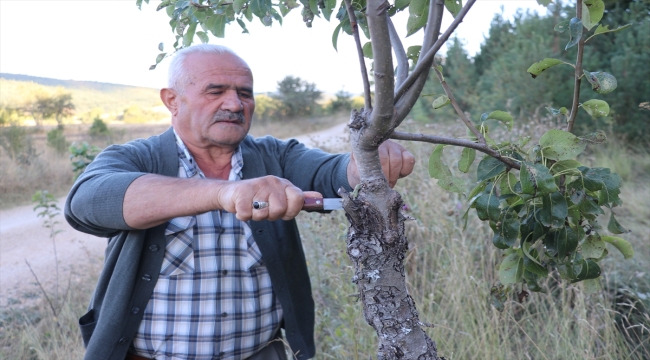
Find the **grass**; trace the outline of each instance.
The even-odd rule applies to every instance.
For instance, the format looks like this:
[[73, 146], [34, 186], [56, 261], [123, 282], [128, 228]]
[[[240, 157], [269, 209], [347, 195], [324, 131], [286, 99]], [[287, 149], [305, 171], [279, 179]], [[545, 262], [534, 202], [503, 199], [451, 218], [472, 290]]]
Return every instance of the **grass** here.
[[[595, 158], [615, 164], [624, 159], [631, 162], [630, 173], [622, 191], [623, 207], [616, 211], [620, 221], [633, 232], [623, 236], [631, 242], [636, 252], [634, 259], [625, 260], [611, 247], [609, 257], [601, 264], [604, 270], [603, 291], [585, 297], [580, 286], [561, 283], [550, 277], [544, 286], [546, 293], [533, 293], [521, 303], [510, 298], [503, 313], [496, 311], [488, 302], [490, 288], [497, 280], [496, 265], [502, 253], [491, 244], [492, 233], [488, 226], [474, 218], [472, 210], [467, 229], [463, 230], [464, 199], [441, 190], [427, 175], [427, 159], [433, 147], [429, 145], [407, 144], [419, 161], [413, 175], [400, 181], [397, 187], [415, 220], [407, 222], [407, 234], [410, 244], [406, 260], [407, 282], [423, 321], [435, 325], [425, 331], [438, 343], [439, 355], [449, 359], [650, 359], [650, 246], [650, 187], [645, 180], [650, 174], [645, 162], [648, 154], [640, 152], [627, 156], [609, 151], [589, 153], [582, 161], [586, 163]], [[301, 213], [298, 219], [311, 276], [313, 293], [316, 304], [316, 329], [317, 359], [367, 359], [376, 355], [376, 334], [365, 322], [360, 304], [355, 300], [356, 287], [351, 282], [353, 270], [345, 251], [347, 221], [342, 211], [328, 214]], [[47, 359], [80, 358], [83, 352], [75, 321], [84, 311], [93, 281], [85, 280], [74, 283], [64, 309], [56, 320], [49, 316], [47, 306], [19, 311], [4, 310], [0, 316], [0, 359]], [[427, 130], [441, 134], [465, 131], [455, 127], [432, 126]]]

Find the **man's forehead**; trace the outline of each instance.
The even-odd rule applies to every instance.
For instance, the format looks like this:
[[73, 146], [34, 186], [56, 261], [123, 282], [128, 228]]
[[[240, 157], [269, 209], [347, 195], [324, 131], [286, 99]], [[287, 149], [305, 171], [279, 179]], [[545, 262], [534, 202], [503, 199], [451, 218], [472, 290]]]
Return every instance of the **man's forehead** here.
[[198, 70], [199, 72], [213, 70], [233, 71], [237, 70], [250, 72], [250, 68], [244, 60], [237, 56], [229, 53], [218, 54], [210, 53], [195, 53], [189, 55], [186, 60], [185, 64], [189, 69], [187, 70]]

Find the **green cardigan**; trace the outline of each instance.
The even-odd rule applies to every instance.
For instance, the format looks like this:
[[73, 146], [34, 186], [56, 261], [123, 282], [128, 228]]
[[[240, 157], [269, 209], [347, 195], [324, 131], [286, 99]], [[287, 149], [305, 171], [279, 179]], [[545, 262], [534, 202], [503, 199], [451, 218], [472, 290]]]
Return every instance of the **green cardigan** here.
[[[166, 243], [164, 233], [167, 223], [145, 230], [138, 230], [129, 227], [124, 220], [122, 210], [124, 196], [127, 188], [137, 177], [151, 173], [177, 177], [178, 157], [174, 134], [171, 128], [161, 135], [108, 147], [91, 163], [74, 184], [65, 204], [65, 219], [77, 230], [109, 239], [105, 255], [105, 263], [89, 306], [89, 311], [78, 320], [86, 349], [85, 359], [100, 360], [123, 360], [134, 337], [158, 278], [164, 255]], [[286, 337], [294, 353], [298, 353], [299, 360], [314, 357], [314, 306], [307, 267], [296, 221], [272, 221], [248, 222], [269, 272], [273, 287], [283, 309]], [[282, 141], [269, 137], [255, 139], [248, 135], [241, 144], [244, 162], [243, 179], [273, 175], [287, 179], [303, 190], [319, 191], [326, 197], [336, 197], [339, 187], [351, 190], [347, 181], [348, 154], [334, 155], [315, 149], [309, 149], [295, 140]]]

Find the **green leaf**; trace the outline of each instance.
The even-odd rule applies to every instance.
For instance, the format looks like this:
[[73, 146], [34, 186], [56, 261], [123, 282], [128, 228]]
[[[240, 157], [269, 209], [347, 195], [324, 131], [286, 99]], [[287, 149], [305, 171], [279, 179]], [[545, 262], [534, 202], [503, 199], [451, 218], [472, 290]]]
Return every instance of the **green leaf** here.
[[587, 259], [582, 261], [582, 270], [572, 282], [576, 282], [590, 279], [594, 279], [598, 278], [601, 274], [601, 270], [598, 264], [592, 259]]
[[332, 43], [335, 50], [338, 51], [337, 48], [337, 43], [339, 34], [341, 30], [342, 26], [343, 23], [339, 23], [339, 25], [337, 25], [333, 32], [332, 39]]
[[548, 250], [555, 251], [557, 252], [557, 258], [560, 260], [564, 259], [565, 257], [576, 250], [579, 243], [579, 234], [574, 229], [569, 226], [564, 226], [559, 229], [548, 233], [544, 239], [544, 243]]
[[[561, 173], [569, 175], [575, 175], [581, 173], [576, 169], [583, 165], [579, 162], [572, 159], [562, 160], [555, 163], [551, 166], [550, 170], [553, 175]], [[570, 170], [576, 170], [575, 171]]]
[[586, 143], [582, 142], [578, 137], [568, 132], [560, 130], [552, 129], [547, 132], [540, 138], [539, 142], [543, 156], [549, 159], [557, 161], [573, 159], [583, 151], [586, 147]]
[[577, 44], [581, 38], [583, 33], [583, 25], [581, 20], [575, 17], [570, 20], [569, 27], [570, 39], [565, 48], [567, 50]]
[[568, 64], [561, 60], [551, 58], [547, 58], [542, 60], [531, 65], [527, 70], [528, 74], [529, 72], [534, 79], [544, 71], [551, 67], [561, 64]]
[[484, 156], [478, 166], [477, 173], [477, 180], [480, 181], [490, 179], [495, 177], [505, 171], [507, 168], [505, 164], [495, 158], [488, 156]]
[[202, 31], [200, 31], [196, 32], [196, 34], [199, 38], [202, 43], [204, 43], [204, 44], [209, 42], [209, 38], [207, 34], [206, 33]]
[[481, 181], [476, 187], [471, 190], [468, 196], [470, 205], [475, 201], [479, 194], [481, 194], [485, 189], [487, 185], [487, 181]]
[[419, 58], [422, 46], [419, 45], [415, 46], [409, 46], [406, 52], [406, 55], [408, 59], [412, 60], [414, 65], [418, 63], [417, 62]]
[[197, 25], [197, 23], [193, 22], [195, 23], [190, 23], [184, 35], [183, 36], [183, 46], [186, 47], [190, 46], [192, 44], [196, 29]]
[[590, 197], [589, 196], [585, 196], [579, 203], [579, 207], [578, 208], [583, 215], [591, 214], [592, 215], [599, 215], [604, 214], [604, 212], [602, 208]]
[[613, 212], [612, 211], [608, 225], [608, 231], [609, 231], [614, 234], [621, 234], [630, 232], [630, 231], [626, 229], [617, 221]]
[[513, 126], [513, 117], [508, 113], [504, 111], [497, 110], [490, 113], [487, 117], [487, 119], [493, 119], [499, 121], [503, 123], [507, 126], [508, 130], [511, 131]]
[[587, 30], [591, 30], [602, 18], [604, 13], [605, 5], [602, 0], [587, 0], [583, 1], [582, 8], [583, 6], [582, 17], [582, 21], [584, 26]]
[[400, 11], [404, 9], [410, 4], [410, 0], [396, 0], [394, 6], [396, 9]]
[[587, 259], [589, 258], [598, 259], [602, 256], [606, 248], [606, 243], [597, 235], [589, 235], [586, 240], [581, 246], [581, 250], [580, 251], [583, 257]]
[[465, 184], [464, 180], [454, 177], [446, 164], [442, 160], [444, 145], [438, 145], [430, 157], [429, 162], [429, 173], [432, 178], [438, 179], [437, 184], [443, 189], [463, 195], [464, 194]]
[[553, 0], [537, 0], [537, 2], [539, 5], [547, 7], [547, 6], [553, 2]]
[[602, 240], [614, 246], [624, 257], [626, 259], [632, 258], [634, 255], [634, 250], [629, 242], [619, 237], [611, 236], [601, 236]]
[[331, 15], [337, 3], [336, 0], [325, 0], [324, 2], [324, 6], [321, 10], [324, 16], [327, 21], [330, 21]]
[[492, 286], [490, 293], [490, 303], [497, 311], [502, 312], [505, 310], [504, 303], [507, 299], [506, 293], [502, 284], [498, 286]]
[[597, 29], [595, 31], [594, 35], [602, 34], [606, 33], [615, 32], [625, 29], [633, 25], [631, 24], [627, 24], [614, 29], [612, 29], [610, 30], [608, 25], [602, 26], [604, 25], [599, 25]]
[[499, 228], [499, 232], [504, 241], [509, 247], [513, 247], [518, 239], [519, 235], [520, 222], [518, 217], [514, 216], [505, 216]]
[[213, 25], [213, 26], [210, 30], [216, 37], [223, 38], [225, 37], [225, 28], [227, 21], [227, 19], [225, 15], [217, 15], [212, 18], [215, 18]]
[[569, 19], [565, 20], [564, 20], [555, 25], [554, 30], [558, 32], [563, 33], [569, 29], [569, 25], [570, 21]]
[[367, 42], [363, 45], [362, 50], [364, 57], [368, 58], [369, 59], [373, 59], [373, 53], [372, 46], [371, 42]]
[[521, 256], [518, 252], [514, 252], [507, 256], [502, 262], [499, 267], [499, 279], [502, 285], [509, 285], [514, 284], [520, 281], [522, 277], [524, 269], [523, 260]]
[[446, 8], [452, 15], [455, 18], [458, 14], [462, 8], [462, 0], [444, 0], [444, 4]]
[[590, 83], [592, 86], [592, 90], [600, 94], [606, 94], [611, 92], [616, 89], [617, 85], [617, 81], [615, 77], [609, 73], [603, 72], [590, 72], [583, 70], [585, 77]]
[[458, 164], [458, 167], [461, 172], [466, 173], [469, 171], [470, 167], [474, 161], [476, 156], [476, 150], [471, 148], [463, 148], [461, 155], [461, 158]]
[[544, 226], [549, 226], [553, 228], [563, 228], [565, 219], [568, 214], [568, 207], [565, 197], [558, 191], [542, 196], [542, 208], [539, 214], [539, 219]]
[[435, 109], [439, 109], [449, 104], [450, 104], [451, 100], [446, 95], [442, 95], [438, 97], [433, 101], [432, 106]]
[[587, 190], [592, 191], [599, 191], [598, 205], [606, 205], [609, 203], [616, 205], [620, 205], [622, 202], [618, 196], [620, 193], [620, 186], [622, 181], [619, 175], [615, 173], [611, 173], [609, 168], [594, 168], [581, 167], [577, 168], [582, 172], [582, 183]]
[[164, 43], [162, 42], [160, 42], [158, 46], [158, 50], [162, 52], [164, 49]]
[[520, 180], [523, 193], [532, 195], [541, 194], [547, 194], [555, 192], [559, 190], [555, 181], [548, 168], [541, 164], [534, 164], [527, 162], [523, 162], [520, 171]]
[[524, 267], [526, 270], [531, 272], [539, 276], [546, 277], [548, 276], [548, 270], [546, 267], [539, 264], [528, 257], [524, 257]]
[[425, 0], [411, 0], [409, 7], [409, 17], [407, 21], [407, 37], [415, 33], [421, 29], [426, 23], [429, 9], [428, 8], [429, 1]]
[[607, 137], [605, 133], [601, 130], [596, 131], [596, 132], [585, 135], [578, 137], [582, 140], [580, 141], [585, 141], [592, 144], [602, 144], [606, 142], [607, 142]]
[[482, 221], [489, 220], [498, 221], [500, 216], [499, 201], [496, 195], [493, 192], [489, 191], [484, 193], [476, 199], [475, 204], [477, 215]]
[[535, 292], [545, 292], [544, 290], [538, 283], [540, 276], [534, 273], [527, 270], [524, 270], [523, 279], [526, 283], [529, 290]]
[[160, 53], [156, 58], [156, 66], [159, 63], [165, 58], [166, 54], [167, 53]]
[[601, 290], [602, 289], [600, 281], [600, 277], [596, 277], [598, 278], [588, 279], [583, 281], [583, 286], [584, 292], [587, 296], [588, 295], [595, 293]]
[[244, 4], [246, 3], [246, 0], [234, 0], [233, 3], [233, 10], [238, 14], [240, 14]]
[[249, 33], [249, 32], [246, 27], [246, 25], [242, 19], [236, 18], [237, 22], [240, 26], [242, 29], [242, 33], [246, 34]]

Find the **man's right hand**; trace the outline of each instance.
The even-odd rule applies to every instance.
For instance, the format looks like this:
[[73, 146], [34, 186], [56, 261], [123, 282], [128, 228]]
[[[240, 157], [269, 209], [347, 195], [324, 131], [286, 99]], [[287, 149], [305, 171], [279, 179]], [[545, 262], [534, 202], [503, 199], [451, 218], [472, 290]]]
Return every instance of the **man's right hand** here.
[[[238, 219], [243, 221], [254, 220], [289, 220], [297, 216], [303, 206], [305, 197], [322, 197], [319, 193], [302, 191], [287, 180], [273, 176], [237, 181], [228, 181], [209, 179], [183, 179], [150, 174], [139, 177], [126, 190], [123, 209], [124, 219], [131, 228], [146, 229], [163, 223], [175, 217], [196, 215], [213, 210], [225, 210], [235, 214]], [[253, 210], [253, 201], [268, 202], [268, 207]]]
[[[304, 192], [287, 180], [273, 176], [265, 176], [265, 177], [226, 183], [218, 189], [216, 199], [218, 203], [217, 207], [236, 214], [237, 218], [242, 221], [253, 220], [275, 220], [279, 219], [290, 220], [297, 216], [303, 206], [305, 197], [320, 197], [320, 193], [312, 192]], [[253, 208], [253, 202], [267, 202], [267, 207], [257, 209]]]

